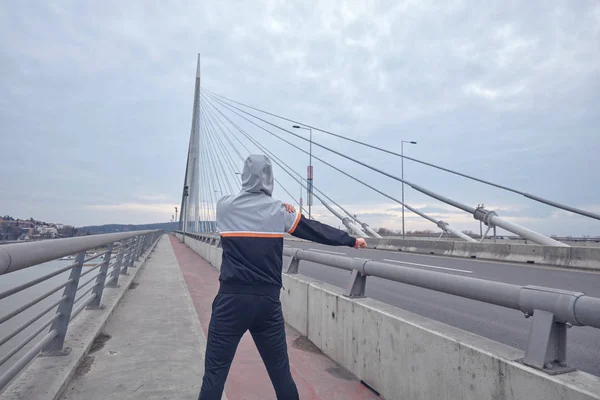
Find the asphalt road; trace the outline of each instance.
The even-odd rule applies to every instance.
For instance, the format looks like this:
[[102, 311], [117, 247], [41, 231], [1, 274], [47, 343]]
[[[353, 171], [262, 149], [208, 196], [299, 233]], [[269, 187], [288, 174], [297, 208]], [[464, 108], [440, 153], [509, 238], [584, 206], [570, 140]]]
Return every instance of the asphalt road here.
[[[518, 311], [417, 287], [373, 277], [368, 277], [366, 295], [372, 298], [417, 314], [442, 322], [519, 349], [524, 349], [527, 341], [531, 319], [525, 319], [522, 313]], [[286, 246], [354, 257], [366, 258], [413, 268], [521, 285], [536, 285], [582, 292], [595, 297], [600, 297], [600, 273], [524, 264], [516, 264], [388, 251], [374, 250], [361, 250], [324, 246], [312, 243], [287, 241]], [[567, 364], [600, 377], [600, 329], [585, 327], [572, 327], [568, 331]], [[346, 288], [349, 278], [349, 272], [313, 263], [302, 261], [300, 265], [300, 273], [327, 283]]]

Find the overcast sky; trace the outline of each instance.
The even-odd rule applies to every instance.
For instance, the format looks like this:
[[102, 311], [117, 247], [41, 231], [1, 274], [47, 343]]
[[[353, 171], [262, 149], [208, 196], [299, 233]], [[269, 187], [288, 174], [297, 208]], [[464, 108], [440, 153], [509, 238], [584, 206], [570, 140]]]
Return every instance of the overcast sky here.
[[[168, 222], [180, 200], [189, 141], [197, 52], [202, 54], [202, 86], [230, 98], [328, 130], [399, 152], [401, 139], [419, 142], [404, 148], [408, 155], [588, 210], [600, 212], [600, 7], [598, 1], [497, 2], [496, 8], [482, 2], [370, 1], [128, 1], [13, 1], [0, 4], [0, 149], [0, 214], [80, 225], [111, 223]], [[600, 222], [558, 211], [514, 194], [508, 193], [406, 161], [406, 179], [472, 206], [482, 203], [514, 221], [547, 234], [600, 234]], [[315, 185], [374, 227], [401, 228], [398, 205], [315, 161]], [[460, 229], [480, 229], [473, 217], [406, 188], [406, 202]], [[399, 176], [401, 160], [315, 132], [312, 140], [330, 146]], [[313, 146], [313, 153], [396, 197], [402, 196], [400, 184]], [[239, 125], [291, 164], [296, 171], [305, 174], [308, 157], [233, 115]], [[408, 213], [407, 229], [438, 229], [429, 222]], [[295, 196], [301, 188], [276, 167], [275, 174]], [[339, 224], [319, 206], [314, 213], [325, 222]], [[276, 189], [275, 196], [292, 201], [282, 190]], [[300, 147], [309, 148], [304, 141], [293, 139]]]

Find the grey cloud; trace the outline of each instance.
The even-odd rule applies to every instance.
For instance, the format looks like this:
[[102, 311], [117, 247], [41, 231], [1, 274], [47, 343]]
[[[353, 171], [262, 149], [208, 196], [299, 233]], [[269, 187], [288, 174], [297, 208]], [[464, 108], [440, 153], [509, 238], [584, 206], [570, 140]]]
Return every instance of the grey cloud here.
[[[423, 213], [447, 213], [451, 212], [451, 210], [438, 207], [427, 206], [425, 207], [415, 207], [417, 210]], [[402, 207], [395, 207], [397, 208], [392, 208], [387, 211], [393, 211], [398, 212], [402, 211]], [[405, 209], [405, 212], [412, 212], [406, 209]]]
[[[243, 102], [397, 151], [401, 140], [419, 140], [419, 145], [406, 150], [408, 154], [578, 206], [593, 206], [600, 195], [598, 185], [583, 184], [600, 178], [592, 166], [600, 149], [597, 131], [600, 99], [599, 6], [591, 1], [556, 4], [509, 2], [497, 10], [480, 3], [388, 2], [367, 3], [293, 2], [179, 4], [109, 1], [85, 6], [73, 1], [32, 6], [22, 3], [6, 5], [0, 17], [0, 42], [4, 50], [0, 58], [1, 111], [2, 147], [16, 149], [0, 159], [0, 170], [11, 172], [0, 207], [16, 215], [36, 210], [48, 220], [63, 205], [82, 206], [73, 223], [121, 222], [110, 218], [127, 218], [127, 213], [109, 214], [84, 207], [99, 204], [137, 204], [136, 193], [171, 196], [164, 203], [179, 202], [190, 124], [196, 51], [202, 53], [202, 86]], [[483, 202], [505, 205], [527, 200], [406, 162], [405, 171], [409, 179], [471, 205]], [[349, 207], [382, 202], [382, 197], [315, 162], [315, 185]], [[314, 139], [399, 175], [399, 160], [315, 132]], [[511, 217], [532, 216], [531, 228], [595, 230], [595, 225], [571, 225], [549, 218], [550, 208], [526, 202], [524, 207], [504, 213]], [[399, 198], [401, 185], [315, 147], [314, 153]], [[234, 116], [246, 130], [280, 154], [298, 171], [304, 174], [307, 157]], [[407, 188], [408, 202], [432, 204], [431, 200]], [[34, 189], [36, 199], [46, 198], [48, 207], [27, 200]], [[288, 189], [299, 186], [276, 169]], [[448, 210], [431, 207], [426, 211], [442, 216]], [[157, 216], [141, 212], [136, 218], [151, 220]], [[292, 141], [305, 149], [307, 144], [293, 137]]]

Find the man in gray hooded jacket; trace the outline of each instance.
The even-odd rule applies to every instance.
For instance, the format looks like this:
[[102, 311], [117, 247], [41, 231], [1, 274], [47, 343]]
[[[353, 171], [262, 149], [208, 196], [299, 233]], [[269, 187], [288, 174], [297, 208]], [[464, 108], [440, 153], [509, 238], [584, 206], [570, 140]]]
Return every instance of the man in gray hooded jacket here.
[[226, 379], [239, 342], [244, 333], [249, 330], [265, 365], [278, 399], [298, 400], [298, 392], [290, 371], [285, 334], [285, 327], [279, 296], [282, 285], [282, 261], [284, 236], [286, 232], [297, 237], [332, 246], [367, 247], [364, 239], [351, 237], [347, 233], [304, 217], [292, 207], [272, 198], [273, 186], [272, 166], [270, 161], [265, 155], [250, 155], [245, 161], [242, 177], [242, 190], [237, 194], [221, 198], [217, 204], [216, 220], [223, 250], [219, 292], [213, 302], [208, 334], [205, 361], [205, 371], [199, 400], [221, 399]]

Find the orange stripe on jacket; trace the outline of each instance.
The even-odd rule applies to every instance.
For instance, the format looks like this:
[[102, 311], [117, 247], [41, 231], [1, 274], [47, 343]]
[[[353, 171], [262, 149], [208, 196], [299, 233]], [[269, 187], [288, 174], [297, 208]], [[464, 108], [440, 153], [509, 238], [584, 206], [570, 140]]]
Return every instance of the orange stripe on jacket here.
[[227, 232], [225, 233], [221, 233], [222, 238], [223, 237], [244, 237], [267, 238], [283, 238], [284, 236], [283, 234], [275, 233], [266, 233], [244, 232]]
[[299, 211], [297, 215], [297, 216], [293, 225], [288, 232], [288, 233], [292, 234], [294, 232], [298, 225], [300, 221], [302, 215]]

